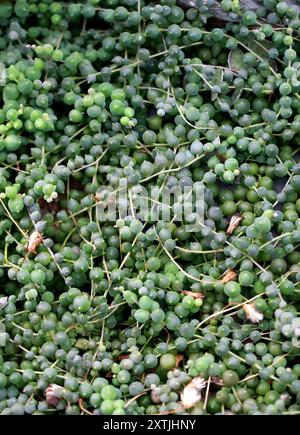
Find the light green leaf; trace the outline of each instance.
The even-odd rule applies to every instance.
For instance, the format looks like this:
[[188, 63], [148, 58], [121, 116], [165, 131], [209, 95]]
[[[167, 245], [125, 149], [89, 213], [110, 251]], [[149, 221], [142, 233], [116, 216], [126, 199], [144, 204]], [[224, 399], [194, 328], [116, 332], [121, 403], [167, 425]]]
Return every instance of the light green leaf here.
[[258, 60], [262, 59], [267, 61], [274, 71], [277, 71], [277, 65], [275, 60], [269, 58], [268, 54], [268, 50], [272, 48], [273, 44], [269, 41], [268, 40], [258, 41], [254, 39], [249, 39], [248, 43], [247, 41], [247, 46], [258, 57]]
[[237, 48], [238, 49], [231, 50], [228, 57], [228, 64], [231, 69], [233, 72], [237, 72], [241, 70], [247, 69], [247, 66], [244, 61], [244, 53], [241, 49]]
[[223, 77], [224, 73], [222, 68], [215, 68], [215, 71], [213, 79], [213, 84], [217, 84], [220, 85], [222, 83], [223, 79]]
[[14, 199], [9, 199], [8, 204], [9, 209], [14, 213], [19, 213], [23, 210], [24, 206], [24, 203], [21, 195], [17, 195]]

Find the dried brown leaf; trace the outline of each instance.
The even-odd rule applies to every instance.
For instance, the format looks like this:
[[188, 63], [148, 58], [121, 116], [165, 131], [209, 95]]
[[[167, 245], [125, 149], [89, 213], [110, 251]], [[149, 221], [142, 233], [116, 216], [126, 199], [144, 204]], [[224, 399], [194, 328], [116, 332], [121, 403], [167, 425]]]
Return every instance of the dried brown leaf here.
[[235, 271], [231, 269], [230, 269], [228, 270], [227, 270], [225, 274], [221, 280], [221, 283], [225, 284], [225, 283], [235, 280], [237, 275]]
[[232, 216], [228, 227], [226, 233], [228, 234], [226, 235], [231, 235], [236, 227], [238, 226], [242, 219], [242, 216], [238, 214], [236, 214]]
[[181, 394], [181, 401], [184, 408], [187, 409], [191, 408], [197, 404], [201, 399], [202, 393], [202, 389], [206, 387], [206, 382], [204, 378], [200, 377], [195, 377], [190, 383], [186, 385], [182, 393]]
[[198, 292], [194, 292], [186, 290], [182, 290], [182, 293], [186, 295], [194, 297], [195, 299], [199, 299], [203, 300], [205, 297], [206, 296], [202, 293]]
[[183, 362], [184, 356], [183, 354], [178, 354], [176, 357], [176, 363], [175, 368], [178, 368], [181, 362], [182, 360]]
[[37, 247], [42, 243], [43, 239], [43, 238], [42, 234], [37, 231], [33, 231], [29, 238], [26, 248], [28, 253], [32, 253], [36, 252]]
[[253, 323], [258, 323], [263, 320], [264, 317], [262, 313], [257, 310], [254, 305], [255, 304], [244, 304], [243, 307], [242, 307], [246, 314], [247, 319], [251, 321]]
[[212, 376], [214, 377], [211, 377], [211, 382], [216, 385], [219, 386], [224, 386], [224, 384], [222, 378], [216, 376]]
[[56, 384], [51, 384], [46, 388], [45, 393], [46, 401], [48, 405], [56, 407], [60, 400], [61, 393], [62, 387]]
[[96, 192], [94, 196], [95, 200], [97, 201], [101, 201], [101, 196], [99, 192]]

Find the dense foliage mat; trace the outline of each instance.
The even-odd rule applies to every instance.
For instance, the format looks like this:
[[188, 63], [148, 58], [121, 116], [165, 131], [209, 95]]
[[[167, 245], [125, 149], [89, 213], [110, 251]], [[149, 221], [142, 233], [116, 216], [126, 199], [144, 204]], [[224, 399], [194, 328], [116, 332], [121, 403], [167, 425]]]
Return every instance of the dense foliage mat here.
[[[239, 0], [221, 0], [221, 8], [235, 20], [225, 24], [210, 18], [207, 6], [195, 1], [195, 8], [176, 5], [176, 0], [149, 1], [137, 0], [90, 0], [86, 2], [19, 0], [0, 3], [0, 414], [300, 414], [300, 248], [300, 164], [300, 21], [297, 9], [277, 0], [264, 0], [255, 12], [240, 10]], [[204, 198], [195, 205], [205, 214], [202, 220], [194, 210], [177, 220], [181, 205], [193, 205], [195, 184], [204, 186]], [[162, 197], [163, 189], [190, 188], [190, 195], [180, 195], [167, 204]], [[152, 203], [145, 216], [138, 209], [141, 190]], [[121, 184], [127, 185], [128, 200], [117, 196]], [[170, 219], [161, 218], [164, 211], [170, 210]], [[127, 214], [122, 208], [128, 202]]]

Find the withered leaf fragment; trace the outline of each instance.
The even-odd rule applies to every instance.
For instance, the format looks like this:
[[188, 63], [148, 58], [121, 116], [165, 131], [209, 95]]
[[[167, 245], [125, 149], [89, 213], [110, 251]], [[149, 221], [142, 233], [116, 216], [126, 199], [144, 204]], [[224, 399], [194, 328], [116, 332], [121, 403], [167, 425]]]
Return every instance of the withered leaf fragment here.
[[50, 384], [46, 389], [45, 395], [47, 404], [54, 407], [58, 404], [60, 400], [63, 387], [60, 386], [56, 384]]
[[184, 355], [182, 354], [178, 354], [176, 357], [176, 363], [175, 368], [178, 368], [180, 364], [184, 359]]
[[240, 214], [236, 214], [232, 216], [228, 227], [226, 233], [228, 234], [226, 235], [231, 235], [236, 227], [238, 226], [242, 219], [242, 216]]
[[205, 297], [206, 296], [202, 293], [198, 292], [194, 292], [186, 290], [182, 290], [182, 293], [186, 295], [194, 297], [196, 299], [202, 299], [202, 301]]
[[223, 382], [222, 378], [216, 376], [212, 376], [214, 377], [211, 377], [211, 382], [216, 385], [219, 386], [224, 386], [224, 382]]
[[229, 271], [228, 269], [221, 280], [221, 283], [225, 284], [226, 283], [230, 281], [231, 281], [235, 280], [237, 275], [235, 271], [231, 269], [229, 269]]
[[263, 314], [256, 309], [254, 305], [255, 304], [244, 304], [243, 307], [242, 307], [246, 314], [247, 319], [251, 321], [253, 323], [259, 323], [264, 318]]
[[181, 394], [181, 400], [182, 404], [185, 409], [188, 409], [196, 405], [201, 399], [202, 394], [202, 390], [206, 385], [206, 380], [201, 377], [196, 377], [188, 384], [185, 387]]
[[35, 230], [36, 231], [33, 231], [29, 238], [26, 249], [28, 253], [32, 253], [36, 252], [37, 247], [42, 243], [43, 239], [43, 238], [42, 234]]

